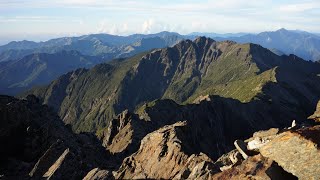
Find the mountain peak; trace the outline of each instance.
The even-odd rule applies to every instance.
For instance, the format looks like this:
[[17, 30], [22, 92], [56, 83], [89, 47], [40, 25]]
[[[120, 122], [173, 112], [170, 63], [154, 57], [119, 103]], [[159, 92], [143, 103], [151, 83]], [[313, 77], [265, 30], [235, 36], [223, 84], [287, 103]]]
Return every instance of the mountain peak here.
[[203, 44], [212, 43], [216, 41], [212, 39], [204, 36], [201, 36], [197, 37], [194, 41], [194, 43], [199, 44]]

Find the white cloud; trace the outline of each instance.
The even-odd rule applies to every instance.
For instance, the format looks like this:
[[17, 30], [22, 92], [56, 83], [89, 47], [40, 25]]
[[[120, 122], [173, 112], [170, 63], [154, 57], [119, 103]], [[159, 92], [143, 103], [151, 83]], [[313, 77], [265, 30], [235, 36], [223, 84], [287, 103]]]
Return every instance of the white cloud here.
[[[320, 4], [319, 0], [283, 0], [276, 1], [272, 0], [225, 0], [221, 1], [215, 0], [203, 0], [171, 1], [139, 0], [62, 0], [53, 1], [32, 0], [0, 0], [0, 10], [2, 18], [0, 18], [0, 33], [14, 31], [22, 31], [22, 29], [30, 29], [30, 31], [39, 31], [80, 32], [78, 33], [99, 32], [126, 35], [134, 33], [155, 33], [161, 31], [175, 31], [181, 33], [187, 33], [195, 31], [201, 31], [222, 33], [243, 31], [248, 32], [255, 32], [273, 30], [282, 27], [290, 29], [301, 29], [309, 31], [320, 31]], [[48, 25], [51, 23], [55, 25]]]
[[145, 21], [144, 21], [142, 25], [142, 29], [141, 33], [148, 34], [152, 33], [153, 32], [157, 32], [165, 30], [167, 30], [166, 27], [167, 29], [166, 25], [161, 24], [163, 23], [157, 22], [153, 19], [149, 19]]
[[152, 20], [148, 20], [144, 22], [142, 26], [142, 32], [145, 33], [150, 33], [150, 31], [153, 25], [154, 25], [154, 21]]
[[100, 21], [97, 28], [97, 32], [100, 33], [106, 33], [116, 35], [125, 35], [129, 34], [130, 30], [127, 23], [116, 24], [111, 22], [110, 20], [105, 19], [101, 21]]

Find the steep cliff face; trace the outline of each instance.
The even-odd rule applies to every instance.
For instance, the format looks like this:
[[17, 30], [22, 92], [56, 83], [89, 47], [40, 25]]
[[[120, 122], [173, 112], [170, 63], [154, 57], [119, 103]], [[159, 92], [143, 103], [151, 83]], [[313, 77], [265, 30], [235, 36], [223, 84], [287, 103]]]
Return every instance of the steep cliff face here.
[[121, 90], [122, 92], [121, 85], [122, 81], [128, 70], [144, 55], [141, 54], [127, 61], [120, 60], [109, 64], [102, 64], [94, 67], [88, 71], [84, 70], [78, 70], [67, 74], [54, 81], [48, 87], [37, 88], [25, 94], [34, 93], [42, 100], [44, 104], [51, 106], [56, 110], [63, 121], [68, 124], [71, 124], [74, 130], [81, 131], [95, 131], [100, 127], [104, 127], [113, 116], [121, 112], [116, 112], [114, 105], [119, 103], [119, 99], [118, 95]]
[[111, 153], [113, 154], [115, 159], [120, 159], [120, 162], [124, 158], [136, 151], [139, 146], [140, 142], [143, 137], [154, 129], [149, 122], [144, 121], [144, 120], [139, 118], [138, 115], [131, 113], [126, 110], [120, 114], [119, 114], [117, 118], [113, 119], [110, 123], [107, 129], [105, 129], [98, 133], [98, 135], [102, 141], [103, 146]]
[[[231, 41], [217, 42], [208, 38], [201, 37], [193, 41], [185, 40], [170, 48], [159, 49], [124, 60], [113, 61], [112, 63], [98, 65], [93, 68], [74, 77], [75, 72], [63, 76], [46, 87], [28, 92], [35, 94], [46, 104], [55, 107], [63, 121], [71, 125], [75, 131], [94, 131], [106, 126], [113, 117], [126, 109], [133, 111], [141, 106], [146, 102], [150, 102], [159, 99], [171, 99], [179, 103], [191, 103], [200, 96], [215, 95], [236, 99], [246, 103], [251, 101], [258, 100], [264, 102], [260, 110], [264, 111], [264, 107], [268, 104], [296, 115], [296, 119], [300, 121], [310, 114], [312, 109], [319, 98], [320, 86], [320, 80], [317, 75], [320, 71], [319, 64], [304, 61], [295, 56], [278, 56], [258, 45], [250, 44], [237, 44]], [[283, 119], [275, 115], [272, 119]], [[281, 116], [282, 112], [277, 114]]]
[[72, 133], [71, 128], [66, 127], [62, 121], [58, 117], [50, 108], [45, 105], [41, 105], [36, 97], [32, 96], [28, 96], [26, 100], [20, 100], [7, 96], [0, 96], [0, 142], [1, 146], [0, 153], [0, 173], [4, 179], [18, 178], [22, 179], [33, 178], [42, 178], [59, 179], [63, 178], [72, 179], [76, 179], [84, 177], [93, 167], [102, 167], [106, 168], [110, 167], [111, 163], [108, 164], [108, 153], [102, 147], [93, 134], [82, 134], [76, 135]]

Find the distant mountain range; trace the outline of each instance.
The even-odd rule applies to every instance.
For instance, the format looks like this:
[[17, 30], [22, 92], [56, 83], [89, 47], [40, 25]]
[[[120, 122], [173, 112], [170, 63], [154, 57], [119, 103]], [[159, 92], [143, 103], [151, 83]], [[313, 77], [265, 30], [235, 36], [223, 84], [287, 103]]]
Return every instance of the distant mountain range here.
[[[12, 42], [0, 47], [0, 70], [1, 76], [0, 93], [13, 95], [36, 85], [43, 85], [48, 83], [57, 77], [72, 70], [79, 68], [87, 68], [99, 63], [118, 58], [124, 58], [154, 49], [168, 47], [172, 46], [184, 39], [194, 39], [199, 36], [203, 35], [212, 37], [219, 41], [231, 40], [240, 43], [252, 43], [259, 44], [269, 49], [274, 53], [278, 55], [285, 55], [294, 54], [306, 60], [316, 61], [320, 60], [320, 37], [310, 33], [296, 30], [292, 31], [282, 29], [272, 32], [265, 32], [257, 34], [252, 34], [238, 33], [234, 34], [198, 33], [192, 33], [188, 35], [182, 35], [172, 32], [162, 32], [155, 34], [136, 34], [128, 36], [119, 36], [104, 34], [94, 34], [77, 37], [69, 37], [59, 38], [37, 43], [38, 42], [26, 41]], [[70, 65], [70, 56], [66, 53], [60, 52], [71, 51], [71, 54], [77, 54], [79, 60], [82, 56], [89, 61], [81, 62]], [[39, 70], [44, 71], [51, 69], [49, 74], [42, 76]], [[42, 54], [38, 62], [33, 57]], [[52, 61], [58, 61], [58, 63], [47, 63]], [[62, 54], [67, 56], [63, 58]], [[39, 62], [47, 62], [42, 64]]]
[[43, 85], [47, 84], [59, 76], [70, 71], [80, 68], [88, 68], [102, 62], [117, 58], [122, 58], [131, 56], [141, 52], [148, 51], [152, 49], [161, 48], [171, 46], [183, 39], [175, 33], [162, 32], [154, 35], [142, 35], [138, 34], [126, 37], [101, 34], [84, 36], [73, 38], [63, 38], [55, 39], [44, 42], [37, 43], [29, 41], [12, 42], [4, 46], [0, 47], [0, 74], [0, 93], [5, 94], [14, 95], [33, 86]]
[[137, 53], [145, 50], [149, 50], [155, 48], [160, 48], [173, 45], [183, 39], [183, 36], [176, 33], [166, 32], [160, 32], [162, 33], [144, 35], [142, 34], [136, 34], [128, 36], [120, 36], [105, 34], [96, 34], [86, 35], [78, 37], [67, 37], [54, 39], [43, 42], [38, 43], [24, 40], [18, 42], [14, 41], [0, 47], [0, 62], [3, 61], [12, 60], [21, 58], [26, 55], [32, 53], [54, 53], [63, 50], [74, 50], [78, 51], [82, 54], [86, 55], [97, 56], [97, 55], [102, 56], [106, 59], [110, 59], [122, 57], [127, 57]]
[[266, 48], [272, 49], [276, 49], [288, 55], [290, 54], [294, 54], [306, 60], [316, 61], [320, 59], [320, 36], [303, 31], [292, 30], [280, 29], [273, 32], [264, 32], [257, 34], [250, 34], [242, 36], [236, 37], [232, 37], [222, 38], [218, 37], [214, 39], [221, 40], [231, 40], [235, 41], [239, 43], [252, 43], [259, 44]]
[[[105, 57], [105, 59], [110, 59], [122, 57], [128, 57], [137, 53], [154, 48], [161, 48], [167, 46], [171, 46], [184, 39], [188, 39], [192, 40], [199, 36], [204, 36], [212, 38], [219, 41], [230, 40], [240, 43], [252, 43], [259, 44], [266, 48], [270, 49], [275, 52], [280, 52], [288, 55], [290, 54], [294, 54], [306, 60], [316, 61], [320, 59], [320, 38], [319, 34], [314, 34], [303, 31], [280, 29], [276, 31], [264, 32], [258, 34], [240, 33], [229, 33], [223, 34], [194, 32], [184, 36], [174, 32], [166, 32], [166, 31], [154, 34], [135, 34], [128, 36], [121, 36], [105, 34], [94, 34], [77, 37], [69, 37], [59, 38], [37, 43], [30, 41], [14, 41], [0, 47], [0, 62], [15, 59], [19, 59], [28, 54], [37, 52], [44, 53], [54, 53], [63, 50], [75, 50], [85, 55], [97, 56], [97, 55]], [[149, 39], [149, 43], [145, 44], [141, 43], [142, 39]]]
[[196, 36], [207, 36], [219, 41], [230, 40], [240, 43], [252, 43], [259, 44], [266, 48], [270, 49], [273, 52], [279, 55], [285, 54], [289, 55], [290, 54], [294, 54], [306, 60], [316, 61], [320, 59], [320, 38], [319, 34], [315, 34], [309, 33], [305, 31], [293, 30], [287, 30], [282, 28], [276, 31], [262, 32], [258, 34], [240, 33], [231, 34], [233, 33], [226, 34], [206, 33], [191, 33], [191, 35]]
[[219, 37], [223, 38], [234, 37], [238, 37], [250, 34], [251, 33], [227, 33], [223, 34], [215, 33], [209, 33], [197, 32], [193, 32], [185, 36], [191, 36], [189, 37], [196, 36], [203, 36], [213, 38]]
[[89, 56], [83, 55], [76, 51], [60, 51], [54, 54], [40, 53], [35, 53], [27, 55], [19, 60], [14, 61], [10, 61], [0, 62], [0, 93], [10, 94], [13, 95], [35, 86], [40, 85], [44, 85], [63, 74], [78, 68], [87, 68], [91, 67], [96, 64], [101, 63], [103, 59], [95, 56]]

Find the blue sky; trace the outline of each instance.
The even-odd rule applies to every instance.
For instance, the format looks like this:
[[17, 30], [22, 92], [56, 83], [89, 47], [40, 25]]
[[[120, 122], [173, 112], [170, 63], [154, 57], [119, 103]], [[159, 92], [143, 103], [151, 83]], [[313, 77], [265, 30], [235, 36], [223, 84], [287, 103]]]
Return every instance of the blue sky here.
[[45, 40], [49, 38], [63, 36], [73, 36], [94, 33], [106, 33], [124, 35], [136, 33], [153, 33], [161, 31], [174, 31], [184, 34], [192, 32], [214, 32], [219, 33], [242, 32], [258, 32], [275, 30], [281, 28], [305, 30], [311, 32], [320, 32], [320, 0], [211, 0], [118, 0], [58, 0], [54, 1], [46, 0], [0, 0], [0, 43], [11, 40], [29, 39], [32, 40]]

